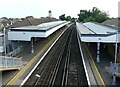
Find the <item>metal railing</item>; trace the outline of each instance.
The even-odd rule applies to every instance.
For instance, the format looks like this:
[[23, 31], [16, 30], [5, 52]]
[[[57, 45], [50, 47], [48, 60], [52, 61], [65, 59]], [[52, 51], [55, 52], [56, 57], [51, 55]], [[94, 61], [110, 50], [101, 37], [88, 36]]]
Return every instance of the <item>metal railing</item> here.
[[15, 56], [20, 53], [22, 52], [22, 46], [21, 46], [17, 48], [13, 51], [5, 55], [8, 56]]
[[0, 56], [0, 68], [14, 68], [19, 67], [19, 68], [23, 66], [23, 63], [22, 58], [9, 57], [5, 56]]

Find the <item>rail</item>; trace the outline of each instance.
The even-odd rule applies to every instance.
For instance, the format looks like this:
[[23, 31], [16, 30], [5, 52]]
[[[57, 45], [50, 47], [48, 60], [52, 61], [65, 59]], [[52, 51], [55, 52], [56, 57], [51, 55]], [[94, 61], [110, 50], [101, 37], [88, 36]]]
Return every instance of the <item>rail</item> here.
[[[88, 84], [84, 70], [84, 68], [82, 63], [81, 54], [80, 56], [79, 46], [77, 40], [77, 33], [75, 29], [72, 29], [76, 27], [75, 26], [71, 26], [66, 32], [60, 39], [47, 55], [43, 56], [46, 58], [41, 62], [41, 65], [40, 63], [32, 70], [21, 84], [21, 86], [26, 85], [34, 85], [34, 87], [38, 86], [39, 85], [48, 85], [48, 87], [52, 87], [56, 85], [65, 86], [73, 84], [74, 85], [84, 85], [88, 86]], [[73, 80], [75, 81], [72, 81]]]
[[66, 31], [72, 24], [68, 26], [60, 35], [54, 42], [46, 52], [41, 58], [35, 66], [27, 76], [20, 85], [22, 85], [19, 87], [22, 87], [27, 81], [33, 73], [35, 70], [39, 65], [44, 58], [52, 48], [57, 42], [60, 38]]

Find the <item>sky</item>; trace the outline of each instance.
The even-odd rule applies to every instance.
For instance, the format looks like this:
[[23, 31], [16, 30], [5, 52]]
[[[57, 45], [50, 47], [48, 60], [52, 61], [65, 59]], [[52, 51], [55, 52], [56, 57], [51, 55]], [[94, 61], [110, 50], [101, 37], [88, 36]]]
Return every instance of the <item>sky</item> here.
[[36, 18], [44, 17], [48, 16], [48, 11], [51, 10], [52, 12], [52, 17], [59, 18], [60, 15], [65, 14], [66, 14], [66, 16], [78, 17], [77, 14], [79, 14], [81, 9], [85, 9], [88, 10], [94, 8], [92, 7], [96, 7], [103, 11], [108, 12], [108, 13], [110, 16], [111, 17], [118, 17], [118, 4], [119, 0], [0, 0], [0, 17], [17, 18], [23, 18], [27, 16], [32, 16]]

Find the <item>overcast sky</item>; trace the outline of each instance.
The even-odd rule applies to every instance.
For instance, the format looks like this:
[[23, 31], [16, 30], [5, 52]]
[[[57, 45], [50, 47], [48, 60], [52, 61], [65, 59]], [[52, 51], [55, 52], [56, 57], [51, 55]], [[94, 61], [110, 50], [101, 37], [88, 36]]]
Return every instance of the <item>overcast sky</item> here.
[[118, 1], [120, 0], [0, 0], [0, 17], [6, 17], [11, 18], [9, 17], [16, 18], [20, 18], [28, 16], [33, 16], [37, 18], [44, 17], [48, 16], [48, 11], [51, 10], [52, 12], [52, 16], [57, 18], [62, 14], [64, 14], [69, 15], [73, 17], [77, 17], [77, 15], [80, 11], [82, 9], [92, 9], [93, 7], [97, 7], [101, 10], [108, 12], [110, 15], [110, 17], [117, 17], [118, 15]]

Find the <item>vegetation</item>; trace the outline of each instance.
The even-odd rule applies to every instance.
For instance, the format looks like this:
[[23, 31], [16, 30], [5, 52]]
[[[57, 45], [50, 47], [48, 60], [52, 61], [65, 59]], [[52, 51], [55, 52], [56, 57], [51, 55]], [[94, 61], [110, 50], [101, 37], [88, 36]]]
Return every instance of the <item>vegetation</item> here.
[[3, 31], [4, 27], [5, 26], [0, 25], [0, 31]]
[[[107, 20], [108, 18], [109, 20], [109, 16], [108, 13], [105, 12], [98, 9], [99, 8], [93, 7], [92, 10], [80, 10], [80, 13], [78, 15], [78, 21], [81, 22], [89, 22], [90, 21], [97, 22], [101, 23]], [[71, 16], [65, 16], [65, 14], [64, 14], [60, 16], [59, 17], [60, 20], [64, 20], [68, 21], [75, 22], [76, 18], [72, 18]]]
[[11, 28], [9, 27], [11, 26], [0, 26], [0, 31], [3, 31], [4, 28], [7, 29]]
[[78, 14], [79, 18], [77, 19], [81, 22], [87, 22], [92, 21], [101, 23], [106, 20], [110, 18], [109, 17], [108, 13], [104, 12], [105, 11], [101, 11], [97, 8], [95, 7], [94, 6], [92, 10], [80, 10], [80, 14]]
[[60, 20], [64, 20], [72, 22], [75, 22], [76, 18], [73, 17], [73, 18], [70, 16], [65, 16], [65, 14], [64, 14], [60, 16], [59, 17]]
[[64, 14], [60, 16], [59, 15], [59, 19], [64, 21], [65, 19], [66, 21], [65, 14]]

